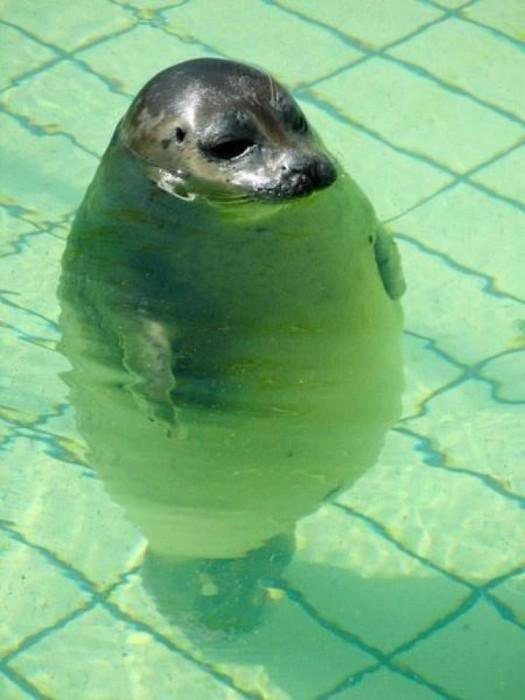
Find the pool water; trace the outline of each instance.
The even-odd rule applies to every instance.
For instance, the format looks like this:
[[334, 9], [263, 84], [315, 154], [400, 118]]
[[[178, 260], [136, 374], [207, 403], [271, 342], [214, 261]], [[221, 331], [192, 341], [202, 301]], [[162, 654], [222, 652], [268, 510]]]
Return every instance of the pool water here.
[[[462, 700], [518, 700], [525, 689], [525, 538], [524, 381], [525, 309], [524, 242], [525, 5], [519, 0], [392, 0], [378, 3], [300, 0], [135, 0], [52, 0], [36, 3], [4, 0], [1, 7], [0, 148], [0, 324], [0, 700], [35, 698], [107, 700], [218, 699], [222, 698], [404, 700], [447, 698]], [[396, 235], [407, 280], [403, 344], [406, 385], [401, 418], [388, 433], [379, 460], [353, 486], [297, 523], [293, 556], [279, 576], [265, 582], [265, 612], [252, 630], [203, 642], [163, 617], [144, 583], [145, 537], [108, 493], [89, 462], [62, 377], [69, 365], [57, 348], [60, 336], [57, 290], [61, 259], [72, 218], [117, 122], [140, 86], [154, 73], [172, 63], [199, 56], [229, 57], [263, 66], [290, 88], [327, 145], [369, 196], [379, 216]]]

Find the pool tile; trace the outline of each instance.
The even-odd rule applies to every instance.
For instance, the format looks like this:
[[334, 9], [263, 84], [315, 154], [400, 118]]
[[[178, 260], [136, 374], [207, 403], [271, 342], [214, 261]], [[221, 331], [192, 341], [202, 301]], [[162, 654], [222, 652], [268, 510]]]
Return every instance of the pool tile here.
[[447, 464], [451, 469], [463, 469], [492, 477], [502, 488], [525, 498], [525, 472], [523, 468], [523, 431], [525, 414], [522, 406], [509, 404], [503, 405], [493, 400], [491, 387], [485, 382], [471, 380], [462, 383], [456, 387], [431, 399], [424, 414], [408, 422], [409, 429], [432, 438], [433, 445], [442, 453], [446, 454]]
[[313, 90], [315, 95], [331, 104], [342, 114], [376, 132], [395, 146], [431, 159], [442, 166], [463, 172], [481, 163], [517, 142], [523, 136], [520, 126], [465, 97], [447, 91], [431, 81], [384, 58], [375, 57], [317, 84]]
[[2, 613], [0, 627], [0, 656], [13, 651], [28, 637], [45, 628], [53, 626], [66, 616], [83, 606], [89, 599], [89, 594], [57, 568], [38, 551], [17, 542], [0, 529], [0, 598], [2, 602]]
[[[525, 237], [516, 235], [525, 228], [525, 213], [514, 206], [487, 194], [467, 184], [460, 184], [440, 194], [394, 222], [394, 231], [410, 236], [417, 242], [447, 257], [470, 270], [491, 278], [495, 288], [499, 291], [525, 299], [525, 277], [519, 265], [509, 265], [509, 259], [525, 260]], [[481, 210], [484, 216], [478, 215]]]
[[0, 240], [0, 267], [2, 264], [2, 256], [11, 256], [18, 253], [26, 240], [33, 235], [38, 234], [38, 230], [36, 226], [16, 216], [10, 214], [8, 210], [0, 205], [0, 229], [1, 233]]
[[495, 358], [482, 367], [479, 372], [480, 376], [488, 379], [496, 384], [495, 395], [496, 399], [502, 401], [519, 402], [517, 401], [525, 402], [525, 377], [522, 370], [525, 365], [525, 350], [516, 350]]
[[519, 41], [525, 40], [525, 6], [522, 0], [507, 0], [503, 3], [499, 0], [481, 0], [461, 12], [467, 17], [482, 23], [500, 31]]
[[51, 133], [59, 131], [72, 134], [79, 143], [100, 156], [106, 148], [116, 124], [129, 105], [129, 99], [113, 92], [97, 77], [87, 72], [73, 62], [64, 61], [7, 91], [2, 97], [10, 111], [22, 115], [35, 125]]
[[145, 546], [141, 536], [126, 519], [121, 509], [109, 499], [100, 481], [88, 469], [64, 461], [51, 436], [43, 432], [36, 434], [37, 439], [19, 438], [11, 444], [9, 452], [3, 454], [0, 486], [3, 498], [0, 502], [0, 520], [11, 521], [16, 530], [31, 543], [44, 548], [53, 556], [88, 579], [96, 588], [103, 588], [113, 583], [126, 571], [137, 562]]
[[49, 43], [67, 51], [72, 51], [100, 38], [133, 26], [135, 22], [124, 10], [104, 0], [90, 0], [89, 4], [81, 3], [75, 5], [74, 11], [71, 11], [71, 3], [67, 0], [55, 0], [37, 6], [33, 3], [19, 2], [19, 0], [4, 0], [2, 10], [4, 19], [22, 28], [43, 42]]
[[402, 397], [403, 407], [403, 417], [415, 415], [423, 411], [423, 404], [437, 391], [459, 377], [462, 371], [460, 367], [453, 363], [442, 354], [436, 351], [429, 340], [417, 337], [406, 332], [403, 336], [403, 351], [405, 386]]
[[63, 628], [33, 645], [13, 660], [10, 665], [27, 678], [47, 697], [60, 698], [78, 697], [108, 699], [158, 700], [176, 697], [198, 700], [240, 700], [241, 695], [194, 664], [168, 648], [148, 634], [121, 620], [114, 618], [103, 608], [96, 608], [75, 619]]
[[470, 0], [433, 0], [433, 5], [437, 5], [450, 10], [455, 10], [468, 3]]
[[478, 700], [482, 698], [502, 700], [515, 700], [522, 697], [525, 684], [525, 673], [523, 662], [525, 655], [525, 637], [518, 627], [500, 617], [492, 605], [480, 600], [473, 608], [443, 629], [419, 643], [411, 650], [395, 658], [395, 662], [428, 678], [443, 688], [454, 697], [464, 700]]
[[72, 144], [70, 140], [63, 136], [36, 135], [11, 116], [0, 114], [0, 155], [3, 161], [10, 164], [9, 169], [3, 168], [0, 172], [0, 199], [7, 204], [21, 206], [29, 210], [29, 216], [37, 221], [52, 221], [69, 214], [72, 209], [77, 207], [89, 182], [93, 175], [98, 163], [97, 159], [87, 154]]
[[377, 465], [366, 473], [353, 487], [336, 499], [384, 526], [391, 537], [414, 553], [444, 570], [476, 585], [512, 571], [523, 562], [523, 533], [525, 529], [525, 511], [520, 504], [491, 489], [476, 477], [435, 466], [436, 454], [425, 449], [420, 440], [391, 430]]
[[365, 192], [372, 202], [381, 221], [398, 215], [418, 204], [421, 200], [431, 195], [452, 180], [451, 176], [415, 158], [402, 154], [341, 120], [335, 118], [322, 108], [315, 105], [306, 99], [302, 100], [299, 93], [299, 101], [307, 116], [329, 150], [334, 154]]
[[525, 91], [517, 88], [522, 83], [525, 70], [525, 56], [518, 48], [503, 38], [493, 34], [488, 30], [459, 19], [451, 18], [429, 28], [403, 44], [392, 49], [388, 53], [393, 56], [420, 66], [449, 85], [461, 87], [471, 94], [520, 118], [525, 118]]
[[[185, 41], [196, 41], [204, 43], [210, 48], [233, 59], [253, 63], [266, 69], [290, 87], [315, 80], [359, 58], [362, 54], [324, 28], [314, 27], [309, 23], [264, 2], [247, 3], [243, 0], [229, 0], [227, 14], [220, 3], [211, 3], [206, 0], [194, 0], [164, 13], [170, 28]], [[269, 50], [270, 46], [279, 47], [278, 51]], [[316, 50], [304, 50], [311, 45]], [[232, 26], [231, 17], [235, 17], [235, 22]]]
[[[405, 328], [420, 335], [434, 339], [437, 348], [458, 361], [466, 364], [475, 363], [504, 350], [517, 347], [523, 340], [523, 331], [519, 321], [523, 316], [522, 304], [508, 297], [492, 294], [486, 291], [487, 282], [483, 277], [466, 271], [462, 274], [437, 252], [433, 254], [421, 248], [416, 239], [396, 237], [402, 257], [404, 272], [407, 282], [407, 290], [402, 301], [405, 314]], [[399, 233], [395, 225], [394, 232]]]
[[509, 608], [514, 615], [516, 619], [521, 625], [525, 625], [525, 573], [511, 577], [507, 579], [498, 586], [492, 589], [491, 594]]
[[516, 200], [525, 203], [525, 185], [524, 178], [516, 177], [516, 173], [521, 173], [525, 171], [525, 146], [521, 146], [510, 153], [483, 168], [471, 175], [471, 179], [484, 185], [499, 194]]
[[297, 553], [284, 575], [294, 589], [298, 589], [321, 616], [339, 628], [357, 636], [364, 643], [384, 653], [390, 653], [422, 632], [443, 616], [452, 611], [469, 595], [469, 589], [426, 566], [400, 550], [395, 544], [371, 529], [367, 524], [336, 507], [326, 506], [313, 515], [300, 521], [296, 532], [299, 545]]
[[4, 700], [30, 700], [33, 696], [23, 690], [13, 682], [8, 679], [4, 674], [0, 672], [0, 697]]
[[153, 627], [197, 658], [201, 659], [212, 665], [215, 670], [230, 676], [243, 691], [257, 694], [269, 699], [284, 700], [288, 698], [313, 698], [337, 685], [350, 674], [355, 673], [372, 664], [375, 659], [355, 646], [342, 640], [325, 629], [284, 594], [267, 602], [263, 620], [254, 630], [243, 634], [241, 645], [238, 638], [214, 639], [211, 635], [208, 644], [191, 641], [184, 637], [184, 629], [168, 625], [151, 607], [151, 601], [140, 585], [138, 577], [130, 577], [129, 582], [117, 588], [109, 599], [129, 616]]
[[115, 3], [124, 6], [129, 6], [125, 9], [134, 8], [140, 12], [146, 11], [147, 12], [153, 11], [168, 7], [169, 8], [185, 3], [188, 0], [114, 0]]
[[[173, 64], [186, 60], [213, 55], [213, 53], [197, 45], [184, 42], [173, 35], [144, 24], [139, 24], [130, 31], [78, 53], [78, 57], [87, 63], [94, 70], [108, 79], [121, 90], [133, 95], [155, 74]], [[140, 56], [140, 60], [135, 60], [135, 56]]]
[[21, 75], [29, 71], [35, 71], [54, 58], [56, 53], [32, 40], [21, 32], [3, 24], [0, 28], [0, 60], [2, 64], [2, 73], [0, 77], [0, 90], [8, 86]]
[[[4, 291], [0, 296], [0, 318], [2, 325], [2, 347], [3, 351], [0, 355], [0, 367], [2, 391], [1, 405], [9, 410], [19, 411], [23, 415], [36, 417], [48, 411], [53, 412], [53, 408], [67, 401], [65, 385], [55, 375], [68, 369], [65, 359], [50, 349], [56, 342], [58, 335], [56, 328], [51, 327], [47, 320], [31, 314], [26, 310], [13, 307], [10, 303], [15, 296], [11, 297]], [[45, 368], [46, 381], [43, 385], [43, 368]], [[13, 356], [16, 356], [16, 366], [13, 367]]]
[[397, 673], [382, 668], [366, 675], [357, 683], [349, 688], [330, 696], [330, 700], [438, 700], [441, 696], [426, 687], [420, 682], [411, 680]]
[[398, 40], [422, 26], [440, 17], [442, 13], [431, 5], [426, 6], [414, 0], [380, 0], [374, 4], [373, 10], [365, 3], [357, 3], [353, 5], [350, 12], [348, 6], [338, 0], [326, 0], [322, 3], [312, 0], [279, 0], [276, 4], [294, 11], [315, 21], [321, 22], [347, 35], [367, 47], [376, 49]]
[[[0, 292], [0, 305], [4, 299], [4, 305], [0, 307], [0, 314], [4, 319], [10, 321], [23, 332], [39, 334], [52, 340], [59, 340], [55, 324], [58, 320], [60, 310], [56, 294], [57, 287], [61, 271], [61, 258], [65, 241], [57, 237], [57, 233], [68, 229], [56, 227], [49, 232], [32, 231], [24, 237], [23, 250], [18, 254], [0, 258], [0, 276], [3, 288]], [[40, 276], [39, 285], [35, 285], [33, 274], [38, 267], [46, 271]]]

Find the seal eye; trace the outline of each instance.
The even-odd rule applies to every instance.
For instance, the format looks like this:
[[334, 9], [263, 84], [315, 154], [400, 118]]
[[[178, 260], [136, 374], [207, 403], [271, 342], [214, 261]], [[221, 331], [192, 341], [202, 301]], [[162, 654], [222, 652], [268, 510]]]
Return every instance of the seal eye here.
[[294, 117], [291, 125], [294, 132], [301, 133], [306, 133], [308, 129], [308, 125], [305, 118], [303, 114], [297, 113]]
[[211, 155], [216, 158], [224, 160], [230, 160], [240, 156], [255, 145], [254, 142], [248, 139], [236, 139], [224, 141], [211, 147], [206, 147], [206, 151]]

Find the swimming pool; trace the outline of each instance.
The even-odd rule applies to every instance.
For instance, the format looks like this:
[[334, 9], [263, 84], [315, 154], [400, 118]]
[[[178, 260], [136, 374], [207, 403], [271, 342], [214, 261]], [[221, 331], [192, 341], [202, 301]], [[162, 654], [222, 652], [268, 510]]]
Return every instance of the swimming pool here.
[[[36, 4], [5, 0], [0, 25], [6, 67], [0, 87], [1, 206], [0, 291], [2, 333], [0, 415], [0, 698], [300, 698], [441, 698], [514, 700], [522, 695], [525, 678], [525, 470], [523, 456], [523, 348], [525, 334], [523, 264], [523, 126], [525, 117], [524, 56], [525, 11], [518, 0], [355, 3], [305, 0], [227, 0], [47, 2]], [[378, 463], [347, 491], [297, 524], [296, 553], [281, 577], [267, 586], [267, 614], [254, 632], [208, 645], [197, 643], [159, 614], [142, 584], [141, 564], [147, 542], [89, 466], [61, 375], [68, 366], [56, 348], [60, 335], [56, 290], [65, 240], [75, 211], [115, 125], [143, 81], [169, 64], [199, 56], [229, 57], [262, 65], [293, 90], [307, 115], [397, 236], [406, 275], [404, 351], [406, 382], [402, 418], [388, 434]]]

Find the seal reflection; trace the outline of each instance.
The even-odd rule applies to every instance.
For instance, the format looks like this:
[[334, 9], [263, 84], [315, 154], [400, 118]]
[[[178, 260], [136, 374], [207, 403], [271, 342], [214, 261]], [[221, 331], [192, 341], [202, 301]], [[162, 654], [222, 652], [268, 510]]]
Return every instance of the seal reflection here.
[[[232, 62], [207, 59], [174, 66], [153, 79], [139, 94], [116, 131], [76, 217], [66, 246], [60, 289], [62, 338], [61, 349], [73, 368], [65, 375], [79, 428], [89, 447], [90, 457], [108, 491], [149, 540], [142, 579], [167, 620], [221, 630], [253, 629], [264, 610], [265, 580], [278, 576], [292, 557], [294, 524], [375, 464], [386, 431], [399, 414], [402, 377], [400, 346], [401, 316], [398, 299], [404, 288], [396, 247], [378, 223], [368, 199], [327, 153], [286, 91], [264, 73]], [[231, 123], [231, 112], [245, 116]]]

